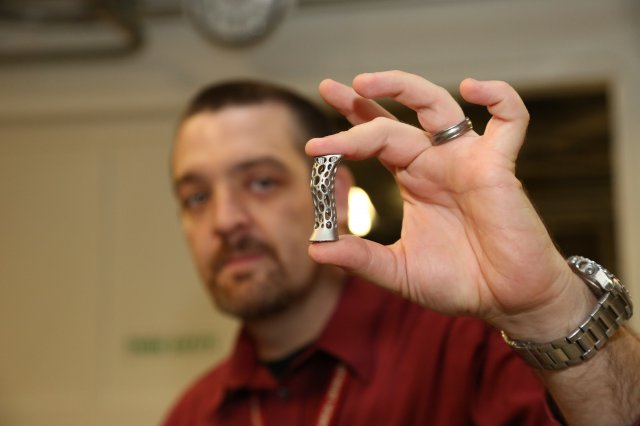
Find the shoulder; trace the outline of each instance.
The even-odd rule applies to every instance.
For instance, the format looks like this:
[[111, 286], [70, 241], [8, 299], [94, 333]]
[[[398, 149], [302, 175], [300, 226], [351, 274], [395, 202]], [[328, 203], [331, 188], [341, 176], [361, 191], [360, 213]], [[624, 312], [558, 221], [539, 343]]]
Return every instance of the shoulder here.
[[402, 330], [415, 333], [420, 333], [425, 337], [429, 335], [429, 339], [447, 339], [453, 335], [463, 338], [467, 341], [483, 341], [490, 335], [499, 335], [496, 330], [478, 318], [470, 317], [445, 315], [419, 305], [393, 292], [359, 279], [354, 279], [351, 285], [358, 286], [357, 292], [360, 303], [367, 301], [375, 305], [376, 315], [379, 319], [381, 324], [390, 328], [396, 333]]
[[165, 426], [185, 426], [195, 424], [199, 418], [202, 418], [215, 409], [222, 398], [224, 392], [222, 384], [229, 368], [229, 359], [226, 359], [200, 376], [189, 385], [182, 393], [176, 401], [162, 425]]
[[440, 362], [449, 362], [458, 364], [470, 364], [479, 367], [485, 362], [497, 359], [516, 357], [504, 342], [498, 330], [478, 318], [445, 315], [414, 303], [397, 294], [361, 280], [354, 280], [351, 284], [359, 287], [357, 291], [360, 304], [371, 304], [371, 310], [376, 313], [370, 316], [373, 322], [372, 327], [375, 331], [374, 343], [383, 345], [388, 341], [388, 346], [402, 348], [402, 352], [412, 351], [420, 356], [437, 357]]

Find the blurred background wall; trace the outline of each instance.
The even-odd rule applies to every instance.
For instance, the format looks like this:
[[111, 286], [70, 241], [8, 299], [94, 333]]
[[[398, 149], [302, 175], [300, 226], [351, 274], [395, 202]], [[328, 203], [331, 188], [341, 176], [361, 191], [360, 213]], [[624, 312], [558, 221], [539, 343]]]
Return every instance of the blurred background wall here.
[[[179, 11], [179, 1], [143, 2], [140, 22], [127, 30], [130, 37], [122, 52], [91, 48], [94, 33], [60, 37], [84, 54], [76, 56], [56, 44], [37, 51], [25, 53], [20, 49], [31, 44], [28, 33], [17, 38], [9, 19], [0, 24], [0, 425], [156, 425], [180, 390], [223, 355], [231, 343], [235, 323], [215, 313], [194, 272], [179, 228], [177, 210], [169, 187], [168, 156], [177, 115], [189, 97], [202, 85], [221, 78], [245, 76], [275, 80], [316, 98], [317, 83], [326, 76], [348, 83], [358, 72], [398, 68], [417, 73], [453, 90], [464, 77], [507, 80], [531, 99], [566, 94], [597, 94], [605, 99], [608, 142], [606, 149], [611, 196], [604, 201], [597, 191], [583, 190], [590, 202], [571, 206], [577, 211], [608, 203], [613, 218], [609, 244], [616, 253], [614, 269], [640, 301], [640, 143], [640, 3], [635, 0], [504, 1], [301, 0], [270, 36], [250, 47], [226, 47], [207, 41]], [[562, 123], [564, 108], [545, 112]]]

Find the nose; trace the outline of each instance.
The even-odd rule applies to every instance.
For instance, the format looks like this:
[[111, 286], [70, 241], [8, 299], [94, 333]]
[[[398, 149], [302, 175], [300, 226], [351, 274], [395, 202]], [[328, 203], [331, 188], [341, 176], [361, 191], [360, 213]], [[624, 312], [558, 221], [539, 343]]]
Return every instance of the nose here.
[[249, 222], [249, 215], [245, 205], [235, 191], [228, 188], [216, 190], [213, 202], [212, 223], [212, 229], [214, 233], [221, 235], [228, 235], [247, 226]]

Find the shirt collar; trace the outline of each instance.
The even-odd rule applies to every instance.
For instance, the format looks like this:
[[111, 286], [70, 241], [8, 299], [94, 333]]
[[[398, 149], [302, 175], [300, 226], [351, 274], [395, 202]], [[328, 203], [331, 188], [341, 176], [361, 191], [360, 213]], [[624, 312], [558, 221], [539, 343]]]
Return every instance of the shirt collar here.
[[334, 313], [316, 342], [316, 347], [334, 356], [343, 362], [361, 379], [367, 381], [370, 377], [374, 366], [375, 340], [375, 333], [378, 327], [379, 315], [381, 305], [384, 301], [383, 290], [358, 278], [352, 277], [345, 283], [342, 296]]
[[208, 412], [213, 413], [221, 407], [223, 403], [227, 398], [244, 389], [274, 389], [277, 385], [276, 381], [259, 362], [252, 340], [247, 331], [243, 326], [238, 335], [231, 355], [218, 367], [221, 373], [219, 381], [215, 381]]
[[224, 385], [228, 389], [235, 390], [243, 388], [251, 388], [255, 389], [262, 388], [267, 389], [275, 387], [277, 384], [275, 380], [262, 365], [257, 356], [255, 345], [246, 328], [242, 327], [236, 341], [234, 349], [230, 358], [229, 367], [223, 380]]
[[[342, 362], [361, 380], [368, 381], [374, 368], [375, 334], [381, 306], [384, 302], [383, 290], [358, 278], [352, 277], [347, 280], [343, 286], [341, 297], [333, 314], [318, 338], [301, 356], [300, 361], [309, 358], [317, 351], [324, 351]], [[276, 389], [277, 381], [259, 361], [254, 344], [247, 330], [243, 327], [238, 335], [234, 348], [221, 377], [221, 391], [212, 403], [216, 409], [226, 397], [241, 389]]]

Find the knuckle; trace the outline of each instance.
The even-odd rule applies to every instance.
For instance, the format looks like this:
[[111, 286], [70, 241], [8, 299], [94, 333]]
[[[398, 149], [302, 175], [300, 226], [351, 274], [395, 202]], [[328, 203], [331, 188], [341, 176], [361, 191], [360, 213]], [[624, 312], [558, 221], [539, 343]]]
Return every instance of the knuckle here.
[[381, 116], [379, 116], [370, 121], [371, 125], [371, 126], [376, 128], [381, 127], [385, 127], [389, 125], [392, 121], [395, 121], [387, 117]]

